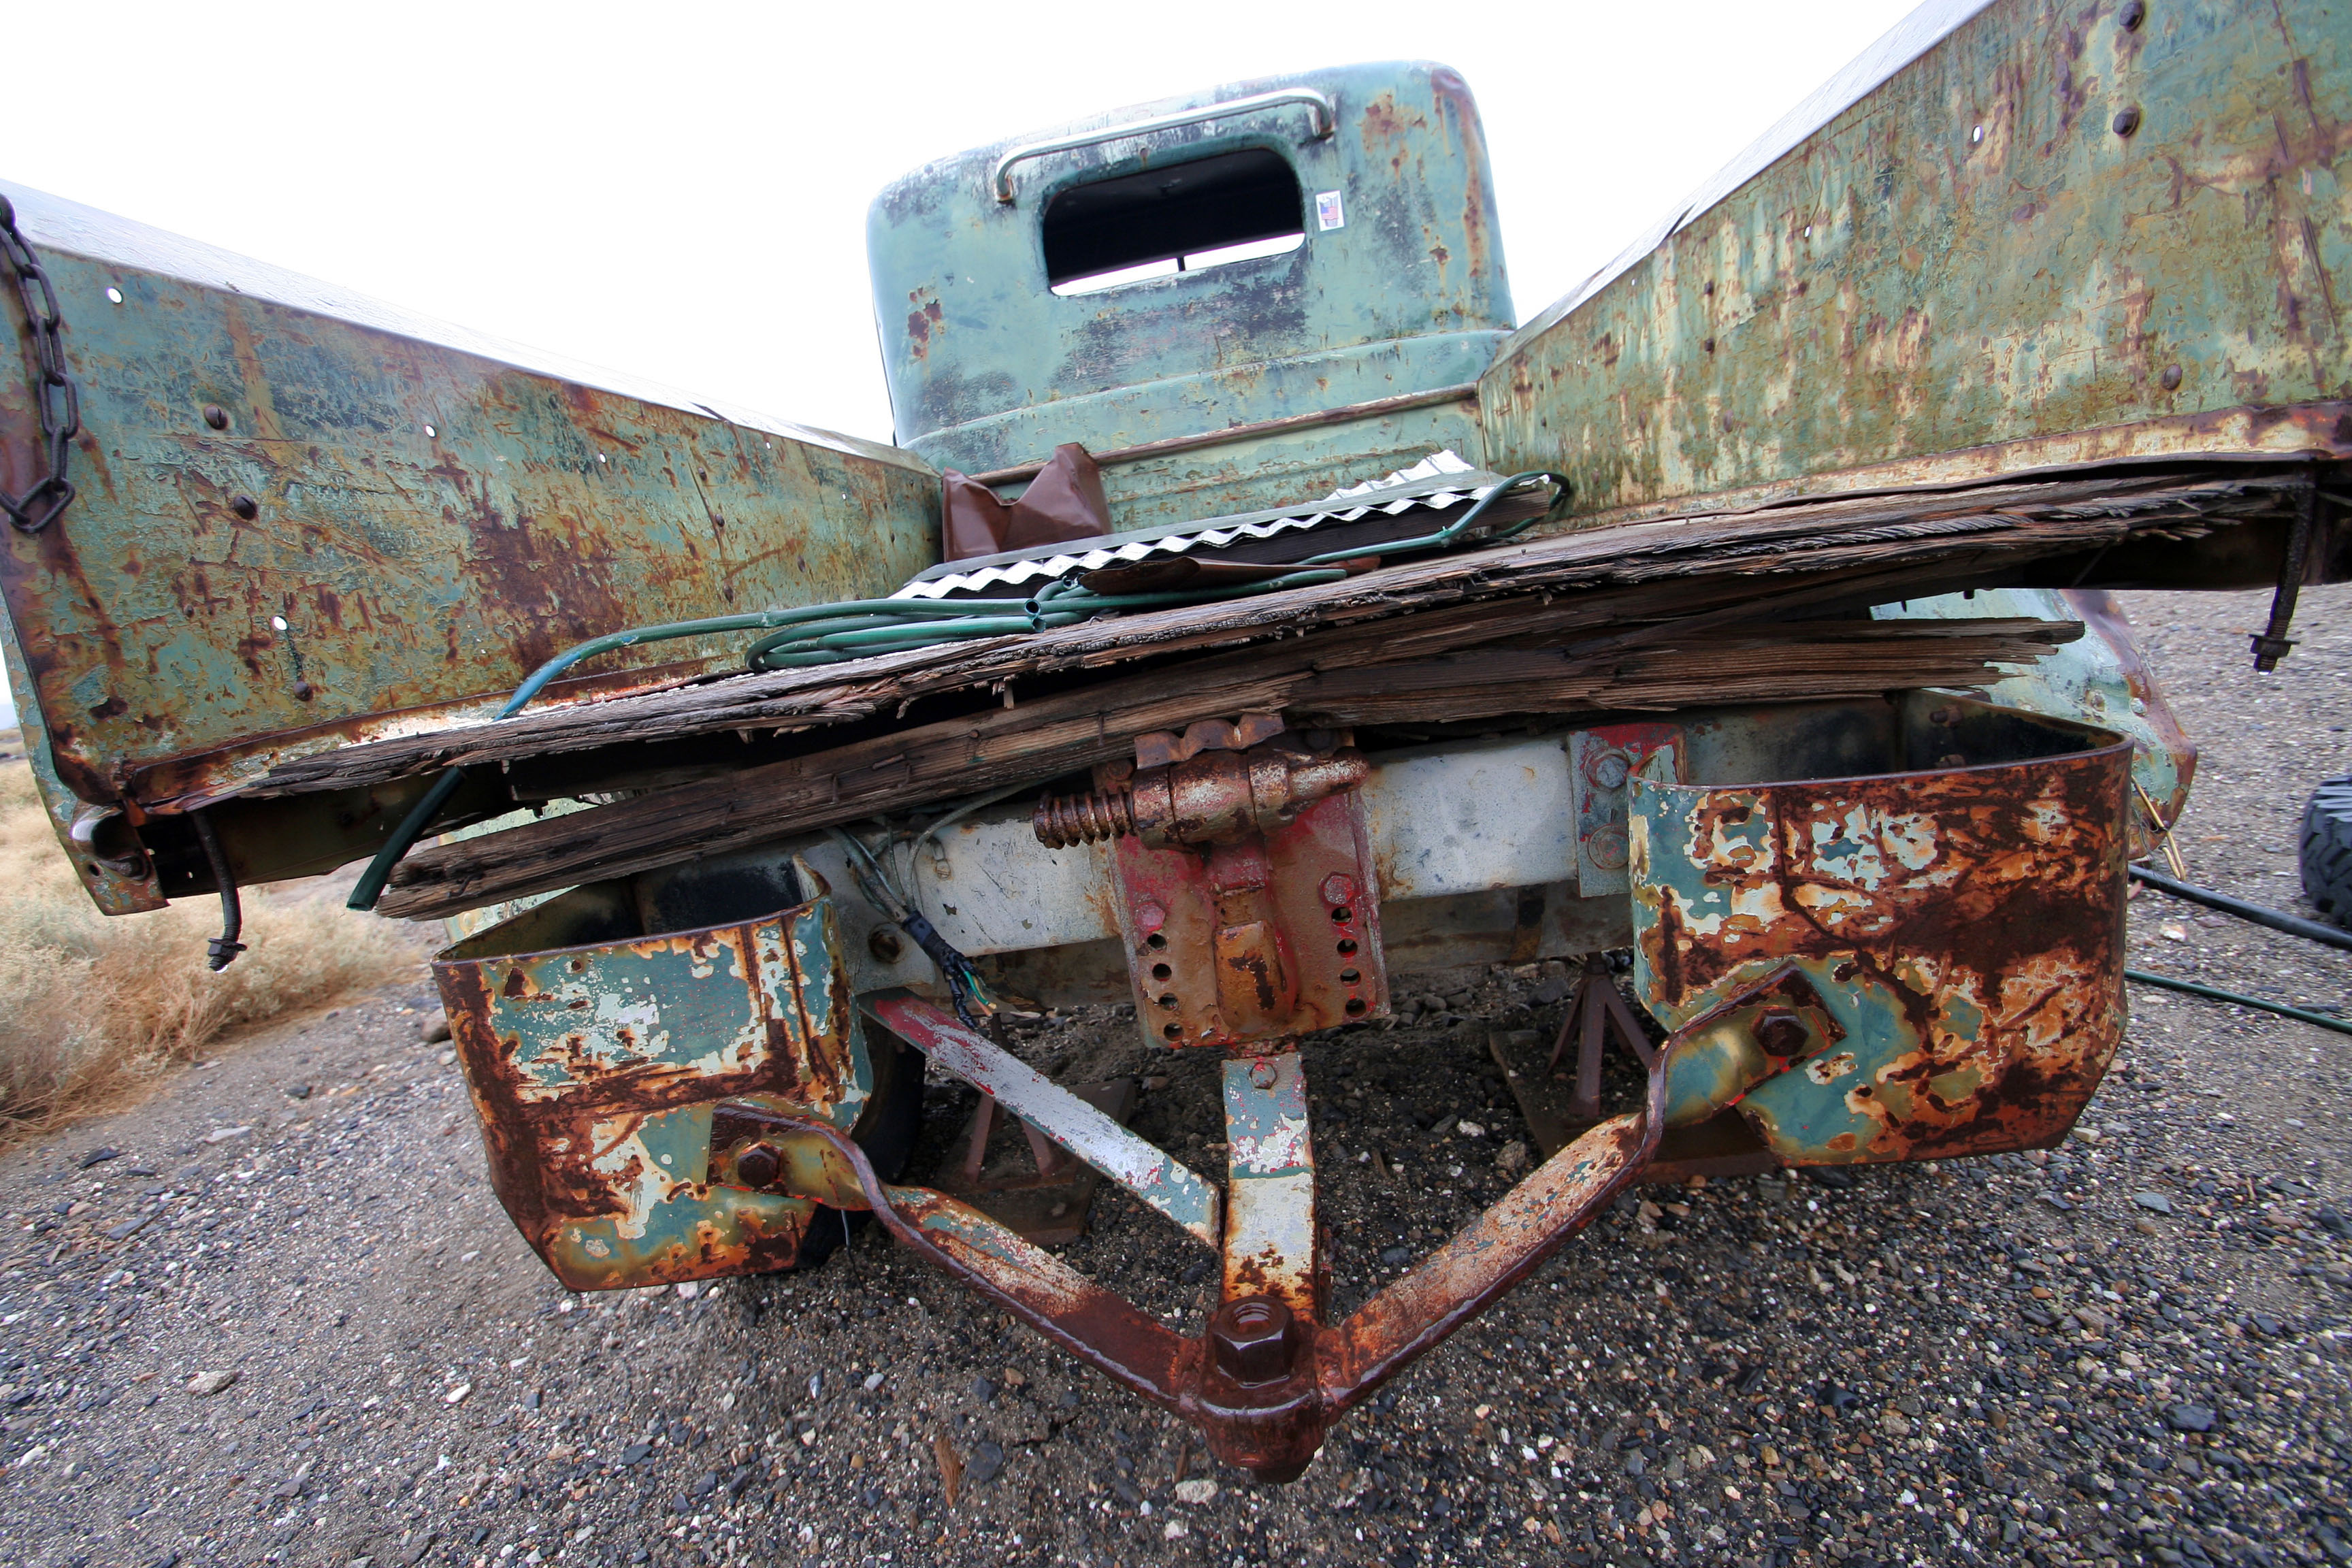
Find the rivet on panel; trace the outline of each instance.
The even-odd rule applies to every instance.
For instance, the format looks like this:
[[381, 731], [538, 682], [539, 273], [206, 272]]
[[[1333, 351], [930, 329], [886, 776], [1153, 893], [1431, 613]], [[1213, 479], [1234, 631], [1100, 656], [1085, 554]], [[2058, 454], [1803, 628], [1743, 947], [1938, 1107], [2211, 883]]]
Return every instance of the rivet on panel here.
[[2141, 110], [2136, 106], [2127, 106], [2116, 113], [2111, 123], [2115, 133], [2122, 137], [2130, 137], [2138, 128], [2141, 121]]
[[202, 417], [205, 425], [215, 430], [225, 430], [228, 424], [228, 414], [220, 405], [207, 404], [202, 409]]
[[2183, 377], [2183, 372], [2178, 363], [2167, 366], [2158, 378], [2160, 384], [2166, 392], [2177, 390], [2181, 384]]
[[230, 509], [234, 514], [241, 520], [253, 521], [257, 515], [257, 502], [251, 496], [240, 493], [231, 497]]
[[2142, 0], [2126, 0], [2117, 13], [2117, 21], [2125, 30], [2137, 30], [2146, 19], [2147, 8]]

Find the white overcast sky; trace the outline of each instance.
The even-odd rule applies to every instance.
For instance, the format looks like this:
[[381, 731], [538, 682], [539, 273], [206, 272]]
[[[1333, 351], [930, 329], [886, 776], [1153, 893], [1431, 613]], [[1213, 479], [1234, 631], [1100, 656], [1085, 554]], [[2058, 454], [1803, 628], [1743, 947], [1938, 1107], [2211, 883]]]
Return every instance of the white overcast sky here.
[[1515, 302], [1523, 320], [1599, 267], [1904, 15], [1909, 0], [1677, 0], [1677, 4], [1487, 4], [1478, 0], [1233, 5], [1213, 4], [524, 5], [490, 0], [391, 5], [171, 2], [28, 7], [15, 18], [3, 173], [24, 184], [337, 282], [488, 332], [802, 422], [884, 440], [892, 433], [867, 297], [862, 218], [876, 189], [924, 160], [1099, 110], [1251, 77], [1374, 58], [1433, 58], [1463, 72], [1484, 112]]

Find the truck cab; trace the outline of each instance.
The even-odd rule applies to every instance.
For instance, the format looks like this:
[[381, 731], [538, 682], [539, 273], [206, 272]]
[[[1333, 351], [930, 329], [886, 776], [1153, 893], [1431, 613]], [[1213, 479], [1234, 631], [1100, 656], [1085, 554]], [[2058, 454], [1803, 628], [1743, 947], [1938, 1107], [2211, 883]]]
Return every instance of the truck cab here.
[[898, 444], [930, 462], [1014, 489], [1022, 468], [1076, 440], [1102, 462], [1115, 531], [1129, 531], [1311, 500], [1445, 448], [1481, 462], [1475, 384], [1516, 324], [1483, 132], [1468, 87], [1444, 66], [1410, 61], [1243, 82], [1104, 115], [925, 164], [878, 195], [866, 222], [874, 302]]

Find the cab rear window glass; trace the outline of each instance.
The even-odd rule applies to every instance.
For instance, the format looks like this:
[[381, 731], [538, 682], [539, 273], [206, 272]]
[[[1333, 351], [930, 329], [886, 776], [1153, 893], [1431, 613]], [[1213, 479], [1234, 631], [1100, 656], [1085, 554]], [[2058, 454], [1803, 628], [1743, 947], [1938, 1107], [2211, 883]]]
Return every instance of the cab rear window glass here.
[[1043, 216], [1043, 240], [1049, 283], [1056, 293], [1083, 292], [1149, 277], [1166, 275], [1293, 249], [1304, 241], [1304, 205], [1300, 184], [1287, 160], [1269, 149], [1248, 149], [1066, 188], [1050, 200]]

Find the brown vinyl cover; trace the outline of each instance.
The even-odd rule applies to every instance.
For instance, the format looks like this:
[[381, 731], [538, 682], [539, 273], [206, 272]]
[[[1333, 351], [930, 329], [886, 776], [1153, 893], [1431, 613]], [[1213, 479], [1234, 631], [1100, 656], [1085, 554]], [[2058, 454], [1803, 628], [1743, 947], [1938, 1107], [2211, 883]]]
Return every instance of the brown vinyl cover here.
[[984, 485], [952, 468], [942, 474], [944, 560], [955, 561], [1062, 542], [1100, 537], [1111, 531], [1104, 488], [1097, 463], [1081, 445], [1061, 445], [1017, 501], [1007, 504]]

